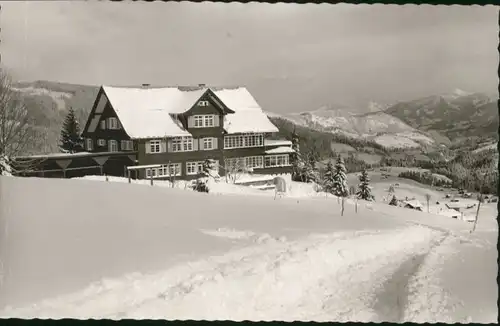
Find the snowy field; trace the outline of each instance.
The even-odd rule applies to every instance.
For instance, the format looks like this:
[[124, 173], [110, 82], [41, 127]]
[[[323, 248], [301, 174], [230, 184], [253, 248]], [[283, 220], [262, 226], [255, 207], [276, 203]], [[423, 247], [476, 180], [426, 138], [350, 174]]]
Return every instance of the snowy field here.
[[[43, 318], [126, 318], [337, 321], [448, 322], [497, 322], [497, 237], [496, 208], [493, 203], [482, 206], [476, 231], [471, 234], [472, 224], [443, 216], [390, 206], [383, 202], [368, 203], [359, 201], [356, 213], [353, 200], [347, 200], [343, 217], [336, 198], [315, 193], [310, 185], [289, 183], [288, 196], [273, 201], [274, 192], [220, 183], [211, 195], [185, 190], [181, 182], [171, 189], [167, 183], [126, 184], [126, 179], [114, 178], [100, 183], [101, 177], [76, 180], [0, 177], [1, 206], [0, 271], [0, 317]], [[428, 192], [411, 182], [401, 183], [399, 191], [407, 191], [417, 197]], [[374, 195], [385, 193], [386, 184], [374, 183]]]

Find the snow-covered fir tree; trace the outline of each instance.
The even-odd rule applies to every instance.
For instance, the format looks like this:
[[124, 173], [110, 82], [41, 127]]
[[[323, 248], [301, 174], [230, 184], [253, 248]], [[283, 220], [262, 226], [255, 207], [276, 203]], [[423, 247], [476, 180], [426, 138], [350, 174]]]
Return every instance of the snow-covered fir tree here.
[[323, 188], [325, 192], [334, 194], [334, 188], [335, 178], [334, 180], [335, 173], [335, 169], [333, 163], [329, 161], [326, 168], [323, 178]]
[[68, 113], [63, 124], [61, 132], [60, 145], [60, 151], [67, 153], [72, 153], [79, 152], [83, 150], [83, 139], [81, 136], [79, 124], [75, 116], [73, 108], [70, 108]]
[[397, 206], [398, 202], [396, 197], [394, 194], [390, 202], [389, 201], [389, 205], [393, 206]]
[[319, 178], [318, 171], [312, 166], [310, 161], [308, 159], [307, 161], [303, 163], [303, 166], [301, 170], [299, 175], [300, 177], [300, 181], [308, 183], [315, 182], [317, 183]]
[[340, 197], [345, 197], [349, 195], [347, 181], [346, 170], [342, 157], [339, 155], [336, 162], [335, 167], [335, 172], [333, 178], [333, 194]]
[[193, 190], [200, 192], [204, 192], [208, 193], [209, 191], [208, 182], [209, 178], [218, 179], [219, 175], [218, 174], [216, 163], [213, 159], [206, 159], [203, 163], [200, 172], [199, 170], [198, 178], [194, 181], [193, 186]]
[[371, 189], [369, 185], [369, 179], [368, 174], [366, 170], [363, 170], [359, 177], [360, 182], [358, 186], [357, 197], [360, 199], [366, 200], [370, 201], [373, 200], [373, 196], [371, 193]]

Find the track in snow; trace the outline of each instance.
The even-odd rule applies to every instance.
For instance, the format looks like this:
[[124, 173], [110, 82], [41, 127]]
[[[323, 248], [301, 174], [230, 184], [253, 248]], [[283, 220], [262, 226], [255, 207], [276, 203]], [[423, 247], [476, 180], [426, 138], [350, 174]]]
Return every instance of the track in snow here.
[[417, 273], [422, 260], [443, 237], [443, 232], [419, 226], [411, 226], [400, 229], [374, 232], [345, 232], [328, 235], [314, 235], [294, 242], [273, 241], [231, 252], [219, 257], [211, 257], [202, 261], [180, 266], [155, 275], [142, 275], [108, 282], [106, 289], [95, 285], [83, 292], [49, 301], [33, 307], [4, 311], [0, 315], [47, 318], [124, 318], [220, 320], [349, 321], [399, 321], [408, 317], [417, 318], [414, 312], [407, 316], [406, 311], [412, 305], [408, 300], [408, 283]]

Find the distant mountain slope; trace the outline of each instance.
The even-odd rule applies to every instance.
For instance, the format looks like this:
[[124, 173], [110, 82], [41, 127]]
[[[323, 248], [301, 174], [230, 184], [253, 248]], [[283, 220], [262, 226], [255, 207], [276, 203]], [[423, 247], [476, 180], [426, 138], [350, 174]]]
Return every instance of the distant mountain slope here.
[[398, 118], [415, 128], [426, 131], [434, 131], [445, 135], [451, 139], [474, 136], [483, 136], [496, 137], [498, 130], [498, 112], [497, 103], [488, 96], [480, 93], [468, 93], [461, 91], [457, 91], [452, 94], [446, 95], [431, 96], [411, 101], [397, 103], [384, 111]]
[[33, 82], [19, 82], [13, 84], [13, 90], [22, 94], [31, 116], [35, 121], [35, 128], [43, 135], [44, 139], [41, 148], [32, 149], [30, 152], [44, 153], [57, 152], [60, 132], [65, 117], [70, 107], [74, 109], [77, 118], [82, 126], [85, 123], [89, 112], [93, 104], [99, 88], [94, 86], [79, 85], [46, 81], [37, 81]]
[[423, 144], [430, 145], [434, 144], [434, 139], [410, 126], [399, 119], [383, 111], [376, 111], [375, 108], [383, 108], [370, 102], [370, 108], [371, 112], [365, 113], [354, 113], [345, 108], [329, 107], [324, 107], [317, 110], [306, 112], [281, 115], [269, 113], [269, 116], [279, 116], [292, 122], [298, 125], [315, 129], [319, 131], [326, 132], [343, 134], [355, 138], [363, 138], [372, 140], [387, 148], [412, 148], [419, 147]]

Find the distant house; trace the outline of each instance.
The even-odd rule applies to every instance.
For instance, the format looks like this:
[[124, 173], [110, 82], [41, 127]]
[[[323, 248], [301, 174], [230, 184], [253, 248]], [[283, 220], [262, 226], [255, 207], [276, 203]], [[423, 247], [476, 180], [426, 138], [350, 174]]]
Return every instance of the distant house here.
[[439, 212], [440, 215], [442, 215], [457, 219], [461, 217], [462, 214], [459, 212], [453, 209], [441, 209]]
[[446, 203], [445, 206], [449, 209], [456, 210], [454, 211], [460, 212], [464, 209], [467, 208], [467, 205], [463, 203], [457, 202], [453, 202], [449, 203]]
[[412, 209], [420, 211], [424, 210], [423, 209], [423, 205], [417, 200], [409, 200], [403, 202], [403, 207], [406, 208]]
[[[213, 159], [217, 164], [220, 176], [234, 169], [253, 170], [254, 173], [267, 174], [291, 173], [291, 166], [289, 156], [293, 151], [289, 140], [266, 140], [279, 129], [273, 124], [245, 87], [221, 88], [210, 88], [203, 85], [194, 87], [118, 87], [102, 86], [98, 93], [82, 134], [84, 138], [85, 150], [92, 153], [107, 152], [122, 152], [134, 155], [138, 178], [165, 178], [173, 176], [179, 179], [192, 179], [197, 177], [206, 159]], [[125, 167], [121, 167], [122, 175]]]

